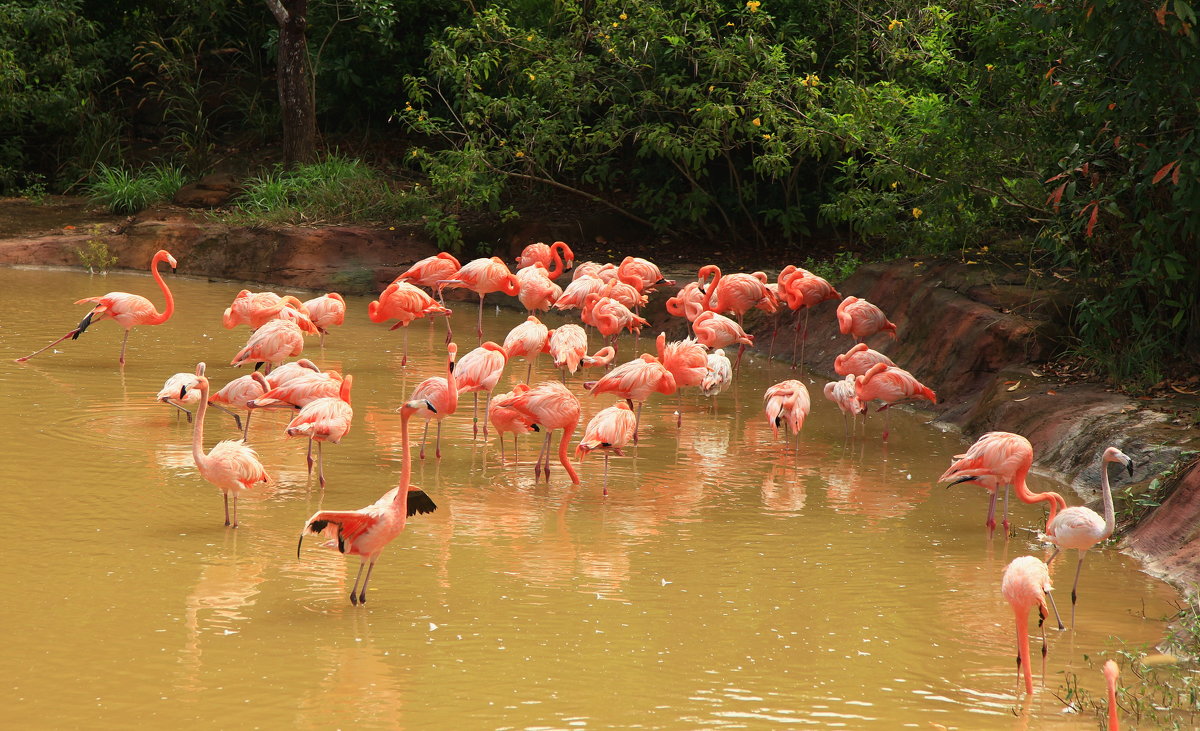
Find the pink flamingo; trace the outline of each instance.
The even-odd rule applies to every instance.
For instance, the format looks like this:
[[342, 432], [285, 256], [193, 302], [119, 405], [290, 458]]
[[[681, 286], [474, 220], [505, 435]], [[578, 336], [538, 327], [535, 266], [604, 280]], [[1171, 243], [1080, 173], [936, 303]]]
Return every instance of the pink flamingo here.
[[762, 309], [772, 314], [777, 311], [777, 306], [771, 293], [760, 279], [750, 274], [736, 273], [723, 276], [717, 265], [706, 265], [699, 270], [698, 279], [703, 283], [711, 274], [713, 278], [705, 291], [705, 308], [718, 313], [732, 312], [736, 315], [739, 326], [742, 325], [744, 314], [753, 308], [763, 305]]
[[638, 403], [633, 442], [636, 446], [639, 442], [636, 424], [640, 424], [640, 414], [643, 406], [650, 394], [656, 392], [666, 395], [675, 393], [677, 386], [674, 376], [658, 359], [649, 354], [644, 353], [638, 358], [618, 366], [594, 382], [588, 382], [583, 385], [594, 396], [603, 393], [610, 393], [629, 402], [631, 409], [634, 401]]
[[617, 338], [622, 329], [640, 332], [641, 327], [650, 324], [645, 319], [638, 316], [617, 300], [594, 293], [588, 295], [580, 317], [584, 322], [597, 328], [601, 335], [607, 338], [610, 345], [616, 350]]
[[606, 346], [589, 356], [584, 356], [580, 362], [581, 366], [586, 368], [601, 367], [606, 368], [610, 366], [616, 355], [615, 349], [610, 346]]
[[455, 365], [455, 376], [459, 395], [466, 393], [474, 393], [473, 430], [473, 437], [478, 437], [478, 393], [482, 391], [487, 393], [483, 431], [485, 442], [488, 438], [487, 417], [493, 392], [508, 360], [508, 355], [504, 348], [492, 341], [485, 341], [481, 346], [469, 352]]
[[95, 307], [85, 316], [77, 327], [52, 343], [27, 356], [16, 359], [16, 362], [24, 362], [68, 338], [76, 339], [93, 323], [110, 318], [125, 329], [118, 363], [124, 366], [126, 347], [130, 329], [138, 325], [158, 325], [166, 322], [174, 313], [174, 300], [158, 269], [159, 262], [167, 262], [174, 272], [177, 266], [175, 258], [166, 250], [159, 250], [151, 260], [150, 269], [165, 298], [165, 307], [162, 313], [157, 312], [153, 304], [143, 296], [121, 292], [111, 292], [103, 296], [80, 299], [75, 304], [94, 303]]
[[568, 245], [562, 241], [555, 241], [552, 245], [548, 246], [543, 243], [536, 243], [526, 246], [516, 261], [518, 268], [524, 268], [540, 264], [548, 271], [548, 275], [551, 280], [555, 280], [565, 272], [574, 266], [574, 254]]
[[264, 374], [269, 385], [273, 388], [283, 384], [292, 378], [314, 372], [320, 372], [320, 368], [309, 359], [302, 358], [296, 361], [285, 363], [273, 369], [271, 373]]
[[1104, 513], [1103, 517], [1088, 507], [1078, 506], [1066, 507], [1047, 523], [1046, 540], [1056, 546], [1046, 564], [1050, 564], [1062, 549], [1074, 549], [1078, 551], [1078, 562], [1071, 594], [1072, 602], [1072, 627], [1075, 627], [1075, 609], [1077, 598], [1077, 589], [1082, 567], [1087, 551], [1112, 535], [1115, 525], [1114, 507], [1108, 472], [1108, 465], [1115, 462], [1124, 465], [1132, 478], [1133, 472], [1133, 460], [1115, 447], [1108, 447], [1101, 457], [1101, 489]]
[[346, 375], [340, 386], [338, 396], [319, 398], [305, 405], [286, 427], [287, 437], [304, 436], [317, 442], [318, 450], [318, 474], [320, 484], [323, 489], [326, 483], [323, 473], [323, 456], [322, 443], [327, 442], [337, 444], [349, 432], [353, 416], [351, 405], [351, 390], [353, 379], [352, 375]]
[[209, 398], [209, 405], [226, 410], [221, 404], [231, 407], [248, 409], [243, 432], [243, 441], [248, 441], [248, 428], [252, 412], [247, 403], [271, 389], [265, 377], [259, 371], [247, 375], [236, 378], [214, 393]]
[[[1024, 673], [1026, 693], [1031, 695], [1033, 691], [1028, 630], [1028, 613], [1034, 606], [1038, 608], [1040, 617], [1044, 620], [1048, 613], [1046, 598], [1052, 590], [1048, 569], [1045, 563], [1033, 556], [1022, 556], [1013, 560], [1004, 570], [1002, 582], [1002, 593], [1014, 611], [1018, 646], [1018, 674]], [[1043, 624], [1043, 644], [1042, 651], [1044, 676], [1045, 670], [1046, 644]]]
[[1050, 511], [1048, 525], [1053, 522], [1058, 510], [1066, 507], [1065, 500], [1056, 492], [1033, 493], [1027, 488], [1026, 477], [1032, 465], [1033, 449], [1028, 439], [1020, 435], [1007, 432], [988, 432], [979, 438], [964, 454], [955, 456], [955, 461], [937, 481], [955, 484], [972, 481], [978, 482], [992, 492], [986, 523], [990, 533], [995, 527], [994, 516], [999, 486], [1005, 485], [1003, 526], [1007, 535], [1009, 524], [1007, 516], [1008, 508], [1008, 485], [1012, 486], [1019, 499], [1026, 503], [1048, 502]]
[[844, 436], [852, 431], [849, 425], [849, 420], [856, 419], [856, 415], [864, 411], [863, 407], [857, 396], [855, 376], [848, 373], [843, 380], [829, 382], [823, 387], [823, 392], [826, 399], [836, 404], [843, 415], [844, 425]]
[[499, 257], [473, 259], [462, 267], [453, 278], [442, 282], [446, 287], [465, 287], [479, 294], [479, 311], [477, 329], [477, 338], [482, 342], [482, 311], [485, 294], [498, 291], [510, 296], [518, 296], [520, 291], [520, 282]]
[[856, 376], [863, 375], [873, 366], [879, 363], [892, 367], [896, 367], [895, 363], [887, 356], [868, 347], [866, 343], [858, 343], [844, 354], [836, 356], [834, 363], [834, 372], [841, 376], [852, 375]]
[[[319, 511], [305, 521], [297, 549], [298, 559], [304, 535], [324, 535], [330, 539], [327, 545], [338, 549], [340, 553], [360, 556], [360, 566], [350, 597], [352, 605], [364, 604], [366, 591], [372, 570], [382, 550], [404, 530], [407, 518], [415, 514], [426, 514], [435, 511], [437, 506], [426, 493], [411, 484], [411, 460], [409, 438], [409, 423], [413, 414], [422, 408], [434, 408], [430, 405], [410, 401], [400, 408], [402, 427], [402, 467], [398, 486], [389, 491], [373, 504], [354, 511]], [[361, 592], [357, 591], [364, 564], [368, 568]]]
[[446, 376], [431, 377], [424, 380], [414, 389], [410, 402], [423, 402], [429, 406], [418, 410], [425, 422], [419, 458], [425, 459], [425, 447], [430, 419], [436, 420], [438, 425], [435, 448], [435, 458], [441, 459], [440, 436], [442, 421], [456, 412], [458, 404], [458, 387], [455, 375], [455, 360], [458, 346], [451, 342], [447, 347], [448, 354]]
[[[253, 293], [243, 288], [235, 297], [232, 303], [223, 313], [222, 324], [227, 329], [232, 329], [241, 324], [246, 324], [254, 331], [271, 320], [284, 316], [294, 320], [301, 320], [297, 313], [308, 319], [309, 313], [304, 302], [291, 295], [280, 296], [273, 292], [263, 292]], [[284, 310], [291, 308], [294, 312], [285, 314]], [[315, 325], [312, 332], [316, 333]]]
[[268, 322], [252, 333], [246, 344], [231, 361], [232, 366], [237, 367], [249, 362], [256, 362], [255, 371], [260, 363], [267, 363], [267, 374], [274, 364], [283, 362], [286, 358], [299, 356], [303, 352], [304, 342], [304, 334], [299, 325], [292, 321], [283, 319], [276, 319]]
[[879, 332], [887, 332], [894, 340], [896, 336], [896, 325], [888, 320], [881, 309], [867, 300], [852, 296], [847, 296], [838, 306], [836, 315], [839, 323], [839, 329], [842, 334], [850, 334], [858, 342]]
[[1116, 698], [1117, 681], [1119, 676], [1119, 668], [1113, 660], [1107, 660], [1103, 667], [1103, 673], [1105, 677], [1107, 694], [1108, 716], [1108, 731], [1119, 731], [1118, 706]]
[[440, 304], [423, 291], [406, 281], [397, 280], [388, 285], [377, 300], [368, 303], [368, 316], [371, 322], [381, 323], [391, 319], [399, 320], [390, 330], [404, 327], [404, 353], [402, 357], [402, 367], [407, 366], [408, 334], [407, 326], [414, 320], [430, 315], [443, 315], [447, 317], [447, 323], [452, 312]]
[[629, 309], [640, 315], [640, 306], [647, 304], [648, 298], [632, 285], [619, 280], [613, 280], [605, 283], [597, 292], [601, 297], [606, 297], [616, 300]]
[[779, 436], [779, 427], [785, 423], [792, 434], [798, 435], [811, 408], [809, 393], [805, 385], [800, 380], [790, 379], [776, 384], [768, 388], [764, 397], [766, 418], [771, 425], [775, 438]]
[[581, 277], [577, 276], [564, 290], [554, 303], [554, 308], [559, 311], [564, 311], [577, 308], [582, 309], [584, 303], [589, 295], [595, 293], [600, 293], [606, 285], [606, 282], [598, 277], [590, 275], [586, 275]]
[[405, 281], [428, 288], [435, 291], [439, 291], [438, 283], [453, 278], [462, 266], [452, 254], [445, 252], [441, 252], [436, 255], [424, 258], [416, 262], [407, 270], [398, 276], [394, 281]]
[[[795, 327], [798, 336], [794, 338], [792, 360], [796, 363], [796, 340], [800, 340], [801, 348], [800, 362], [803, 367], [803, 349], [808, 335], [808, 320], [811, 308], [822, 302], [840, 298], [838, 291], [825, 279], [800, 268], [789, 265], [779, 273], [778, 280], [786, 305], [797, 313]], [[802, 308], [804, 312], [803, 331], [798, 313]]]
[[674, 296], [666, 300], [665, 307], [670, 315], [685, 318], [689, 323], [693, 323], [705, 309], [705, 294], [700, 282], [689, 282]]
[[627, 256], [617, 268], [617, 276], [619, 280], [632, 286], [641, 294], [649, 294], [659, 285], [671, 286], [676, 283], [672, 280], [665, 280], [658, 266], [648, 260], [638, 257]]
[[701, 384], [701, 391], [705, 397], [715, 397], [732, 383], [732, 365], [722, 349], [717, 349], [707, 356], [706, 363], [706, 372]]
[[[188, 423], [192, 423], [192, 412], [183, 406], [183, 403], [197, 403], [200, 397], [197, 389], [198, 377], [193, 373], [181, 372], [172, 375], [165, 382], [163, 387], [154, 398], [159, 401], [173, 406], [186, 415]], [[187, 394], [184, 398], [180, 397], [181, 392]]]
[[532, 368], [539, 353], [547, 351], [549, 337], [549, 330], [537, 317], [530, 315], [526, 321], [513, 328], [505, 338], [503, 346], [510, 358], [521, 356], [525, 357], [528, 363], [525, 383], [530, 382]]
[[623, 456], [622, 449], [636, 432], [636, 417], [626, 402], [618, 401], [614, 405], [597, 412], [589, 421], [585, 428], [583, 436], [576, 450], [576, 459], [581, 461], [592, 451], [603, 450], [605, 457], [605, 469], [603, 487], [603, 494], [607, 496], [608, 464], [610, 452]]
[[[343, 383], [342, 375], [335, 371], [318, 372], [303, 370], [300, 374], [270, 388], [264, 393], [247, 403], [247, 407], [252, 410], [263, 408], [287, 408], [299, 410], [320, 399], [327, 398], [335, 399], [339, 397]], [[306, 452], [306, 462], [310, 474], [313, 463], [312, 453], [313, 439], [310, 435]]]
[[[229, 494], [234, 493], [232, 527], [238, 527], [237, 513], [238, 495], [260, 482], [269, 482], [270, 478], [254, 451], [241, 440], [227, 440], [219, 442], [206, 455], [203, 450], [203, 434], [204, 420], [208, 405], [209, 383], [204, 375], [205, 363], [199, 363], [196, 372], [196, 386], [201, 394], [194, 424], [192, 448], [194, 461], [201, 476], [222, 491], [225, 504], [225, 525], [230, 527]], [[181, 389], [180, 398], [186, 397], [186, 387]]]
[[[901, 401], [916, 398], [925, 399], [936, 405], [936, 394], [905, 370], [878, 362], [863, 375], [856, 377], [855, 384], [856, 396], [865, 409], [868, 402], [877, 398], [885, 403], [877, 410], [884, 410]], [[885, 418], [883, 440], [887, 440], [890, 424], [890, 410]]]
[[740, 345], [734, 368], [740, 363], [740, 359], [747, 345], [752, 345], [754, 341], [753, 336], [748, 335], [738, 323], [724, 316], [712, 311], [704, 311], [692, 323], [693, 331], [698, 342], [711, 350], [721, 349], [736, 343]]
[[544, 266], [539, 263], [519, 270], [515, 275], [519, 283], [519, 289], [518, 299], [529, 313], [548, 311], [563, 292], [562, 288], [553, 282]]
[[707, 372], [708, 356], [704, 347], [692, 338], [667, 343], [665, 331], [656, 338], [656, 350], [658, 359], [674, 377], [678, 391], [677, 420], [677, 427], [682, 425], [682, 387], [701, 387]]
[[547, 348], [553, 360], [555, 367], [559, 369], [564, 383], [566, 369], [573, 375], [578, 369], [581, 361], [587, 352], [587, 335], [583, 328], [578, 325], [571, 323], [559, 327], [549, 332]]
[[531, 416], [512, 408], [499, 406], [499, 403], [528, 392], [530, 388], [528, 384], [523, 383], [515, 386], [513, 390], [494, 398], [488, 409], [488, 418], [500, 438], [501, 460], [505, 461], [504, 446], [504, 433], [512, 433], [514, 437], [514, 459], [517, 459], [517, 435], [539, 430]]
[[331, 292], [304, 302], [303, 304], [306, 309], [313, 324], [319, 329], [320, 343], [324, 347], [324, 340], [329, 328], [333, 326], [339, 326], [343, 324], [346, 312], [346, 304], [344, 298], [339, 293]]
[[587, 261], [575, 267], [572, 279], [576, 280], [586, 276], [592, 276], [607, 282], [617, 278], [617, 265], [610, 263], [601, 264], [593, 261]]
[[550, 474], [551, 437], [554, 430], [563, 429], [558, 452], [560, 462], [568, 473], [573, 484], [579, 484], [579, 478], [569, 459], [568, 444], [578, 424], [580, 416], [580, 405], [578, 399], [561, 382], [547, 381], [528, 391], [496, 402], [499, 407], [512, 409], [524, 415], [531, 426], [535, 425], [546, 432], [543, 446], [535, 466], [535, 483], [539, 478], [543, 468], [548, 483]]

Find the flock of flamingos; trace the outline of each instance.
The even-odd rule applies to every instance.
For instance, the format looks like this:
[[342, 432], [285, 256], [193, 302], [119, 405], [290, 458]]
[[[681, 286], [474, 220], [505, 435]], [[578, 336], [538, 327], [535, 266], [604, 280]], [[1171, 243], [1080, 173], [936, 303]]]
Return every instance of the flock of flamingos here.
[[[712, 397], [730, 384], [736, 369], [722, 349], [753, 344], [740, 322], [754, 307], [776, 315], [786, 308], [796, 313], [796, 330], [813, 305], [842, 297], [827, 280], [796, 266], [786, 266], [772, 283], [764, 272], [724, 274], [709, 264], [665, 304], [669, 313], [689, 320], [693, 337], [671, 342], [659, 334], [656, 355], [644, 354], [615, 367], [618, 333], [650, 324], [637, 313], [658, 286], [671, 285], [654, 263], [630, 256], [619, 264], [586, 262], [574, 267], [574, 255], [564, 242], [528, 245], [519, 258], [516, 274], [498, 257], [476, 259], [464, 265], [447, 252], [415, 262], [368, 305], [371, 322], [397, 321], [391, 329], [406, 328], [415, 319], [451, 313], [440, 299], [444, 288], [466, 287], [479, 295], [478, 347], [460, 358], [446, 317], [446, 375], [424, 379], [402, 405], [403, 460], [399, 484], [368, 507], [347, 511], [320, 511], [306, 520], [301, 535], [325, 535], [326, 545], [361, 558], [350, 602], [364, 604], [371, 572], [382, 550], [403, 531], [408, 516], [437, 509], [430, 496], [412, 484], [409, 423], [414, 415], [426, 421], [420, 456], [423, 460], [430, 421], [438, 422], [435, 452], [440, 459], [440, 422], [456, 413], [461, 394], [478, 392], [487, 393], [482, 431], [486, 441], [489, 422], [499, 435], [503, 459], [504, 433], [518, 433], [545, 432], [534, 475], [549, 478], [553, 431], [562, 429], [557, 458], [575, 485], [580, 481], [568, 452], [580, 418], [580, 401], [565, 384], [565, 374], [589, 367], [605, 368], [604, 375], [583, 385], [593, 395], [609, 393], [618, 400], [592, 417], [574, 451], [577, 460], [596, 450], [605, 453], [605, 495], [608, 456], [636, 443], [641, 407], [653, 393], [669, 395], [691, 386]], [[285, 362], [302, 354], [305, 335], [324, 335], [346, 317], [346, 301], [335, 292], [304, 302], [294, 297], [242, 290], [223, 314], [225, 328], [246, 324], [253, 332], [230, 364], [254, 364], [255, 370], [212, 393], [203, 362], [193, 372], [172, 375], [157, 397], [185, 411], [184, 404], [196, 403], [192, 452], [199, 473], [224, 493], [226, 525], [236, 527], [238, 494], [271, 478], [245, 439], [220, 441], [206, 454], [202, 448], [206, 407], [247, 409], [244, 437], [254, 408], [286, 408], [296, 413], [286, 428], [287, 436], [308, 438], [308, 470], [313, 468], [312, 445], [317, 442], [318, 479], [324, 487], [322, 442], [338, 443], [350, 430], [352, 376], [321, 370], [309, 360]], [[1055, 546], [1050, 563], [1062, 548], [1080, 551], [1072, 595], [1072, 625], [1080, 572], [1087, 551], [1112, 534], [1115, 519], [1107, 468], [1113, 461], [1133, 472], [1133, 460], [1113, 446], [1102, 455], [1103, 516], [1086, 507], [1069, 507], [1058, 492], [1032, 493], [1025, 482], [1034, 451], [1026, 437], [993, 431], [980, 437], [938, 480], [952, 484], [974, 482], [992, 493], [985, 525], [993, 531], [999, 488], [1005, 488], [1003, 527], [1007, 533], [1009, 488], [1025, 503], [1047, 502], [1050, 511], [1043, 538]], [[909, 398], [936, 401], [935, 393], [862, 340], [881, 331], [895, 337], [897, 327], [872, 303], [849, 295], [836, 308], [841, 333], [853, 336], [857, 344], [835, 359], [834, 370], [843, 379], [826, 384], [824, 394], [848, 419], [866, 413], [868, 402], [882, 400], [881, 410]], [[1047, 563], [1032, 555], [1015, 558], [1003, 571], [1002, 592], [1015, 612], [1019, 674], [1023, 672], [1026, 693], [1033, 694], [1028, 629], [1029, 611], [1037, 606], [1041, 626], [1054, 602]], [[175, 301], [158, 268], [161, 262], [177, 267], [173, 255], [159, 250], [149, 267], [167, 302], [161, 314], [146, 297], [118, 291], [77, 301], [94, 305], [76, 328], [20, 363], [69, 338], [76, 339], [92, 324], [109, 318], [125, 329], [119, 362], [123, 365], [130, 328], [163, 323], [173, 315]], [[812, 404], [804, 382], [790, 378], [766, 389], [764, 414], [777, 436], [781, 426], [798, 435]], [[482, 341], [482, 299], [493, 291], [516, 297], [531, 314], [499, 343]], [[589, 356], [587, 330], [573, 323], [549, 330], [533, 313], [579, 308], [582, 322], [595, 328], [609, 343]], [[520, 355], [529, 361], [525, 381], [506, 394], [491, 395], [508, 361]], [[539, 353], [549, 353], [564, 379], [529, 385], [533, 362]], [[1116, 729], [1116, 665], [1110, 660], [1104, 669], [1109, 695], [1109, 728]], [[573, 267], [573, 280], [564, 288], [554, 282]], [[1046, 651], [1043, 625], [1043, 674]]]

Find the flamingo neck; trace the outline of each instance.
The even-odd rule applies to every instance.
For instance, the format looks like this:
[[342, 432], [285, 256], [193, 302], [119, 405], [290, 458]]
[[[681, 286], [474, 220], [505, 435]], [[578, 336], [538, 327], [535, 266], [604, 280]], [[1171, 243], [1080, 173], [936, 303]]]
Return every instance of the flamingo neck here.
[[722, 276], [720, 269], [713, 266], [713, 278], [703, 299], [704, 307], [706, 310], [715, 311], [717, 304], [717, 288]]
[[198, 467], [209, 459], [203, 450], [203, 434], [204, 420], [208, 405], [209, 385], [205, 382], [201, 382], [200, 389], [200, 402], [193, 417], [194, 421], [192, 450], [194, 459]]
[[1104, 527], [1104, 537], [1106, 538], [1112, 535], [1115, 528], [1115, 516], [1114, 505], [1111, 490], [1108, 471], [1109, 462], [1102, 461], [1101, 485], [1103, 505]]
[[1028, 630], [1028, 608], [1019, 608], [1014, 606], [1015, 621], [1018, 638], [1018, 655], [1024, 677], [1027, 694], [1032, 695], [1033, 691], [1032, 673], [1030, 663], [1029, 635]]
[[579, 484], [580, 480], [576, 471], [573, 467], [569, 458], [568, 451], [568, 444], [576, 426], [573, 424], [568, 428], [564, 427], [562, 436], [559, 446], [559, 456], [560, 462], [569, 475], [573, 484]]
[[564, 263], [559, 251], [559, 247], [557, 243], [551, 246], [551, 266], [548, 272], [548, 277], [552, 280], [556, 279], [564, 272]]
[[[1053, 522], [1059, 510], [1066, 507], [1065, 499], [1056, 492], [1048, 491], [1040, 493], [1034, 493], [1029, 490], [1026, 481], [1027, 469], [1016, 474], [1013, 481], [1013, 489], [1018, 498], [1029, 505], [1039, 502], [1049, 502], [1049, 516], [1047, 521], [1048, 533], [1049, 527]], [[878, 367], [873, 365], [872, 369]]]
[[397, 493], [393, 502], [394, 507], [399, 511], [400, 518], [402, 525], [407, 516], [407, 505], [411, 479], [411, 463], [409, 429], [409, 424], [411, 417], [415, 410], [406, 405], [402, 410], [402, 468]]
[[158, 284], [165, 298], [165, 307], [162, 313], [157, 313], [146, 323], [154, 325], [161, 324], [167, 321], [173, 315], [174, 309], [174, 298], [169, 288], [165, 282], [159, 270], [158, 265], [160, 262], [165, 261], [165, 258], [156, 256], [152, 262], [151, 268], [153, 277]]
[[1115, 679], [1108, 679], [1107, 686], [1108, 712], [1108, 731], [1119, 731], [1119, 722], [1117, 708]]
[[449, 405], [446, 411], [451, 414], [456, 410], [458, 398], [458, 389], [454, 366], [456, 356], [452, 353], [448, 359], [447, 373], [446, 377], [447, 385], [447, 398]]

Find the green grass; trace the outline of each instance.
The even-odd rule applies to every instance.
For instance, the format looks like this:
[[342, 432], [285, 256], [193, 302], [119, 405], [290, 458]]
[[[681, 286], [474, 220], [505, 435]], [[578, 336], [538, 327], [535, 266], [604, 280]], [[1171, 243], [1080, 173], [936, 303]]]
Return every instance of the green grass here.
[[123, 168], [111, 167], [100, 162], [85, 190], [92, 202], [103, 205], [111, 212], [117, 214], [132, 214], [144, 209], [151, 204], [170, 199], [187, 180], [181, 167], [156, 163], [137, 173]]

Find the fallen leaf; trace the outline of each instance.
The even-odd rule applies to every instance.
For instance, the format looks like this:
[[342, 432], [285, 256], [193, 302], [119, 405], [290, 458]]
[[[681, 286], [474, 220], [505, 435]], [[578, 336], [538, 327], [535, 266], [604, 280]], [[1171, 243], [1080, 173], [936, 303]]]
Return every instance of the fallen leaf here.
[[1172, 384], [1170, 388], [1180, 394], [1189, 395], [1197, 395], [1198, 391], [1192, 391], [1180, 388]]
[[1022, 402], [1029, 399], [1028, 395], [1027, 397], [1023, 397], [1018, 399], [1014, 399], [1013, 402]]
[[1017, 390], [1020, 386], [1022, 381], [1017, 381], [1006, 390], [1010, 392]]
[[1043, 374], [1035, 370], [1031, 370], [1031, 375], [1034, 377], [1042, 377]]
[[1052, 390], [1048, 390], [1046, 393], [1046, 395], [1056, 395], [1056, 391]]

